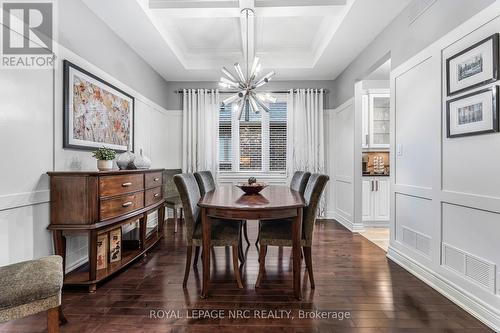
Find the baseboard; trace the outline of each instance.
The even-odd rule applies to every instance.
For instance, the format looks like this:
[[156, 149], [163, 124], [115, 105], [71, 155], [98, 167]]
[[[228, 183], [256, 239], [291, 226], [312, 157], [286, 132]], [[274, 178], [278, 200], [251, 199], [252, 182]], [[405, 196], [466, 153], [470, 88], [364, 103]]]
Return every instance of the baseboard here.
[[410, 258], [391, 246], [388, 247], [387, 257], [415, 276], [440, 293], [454, 303], [495, 331], [500, 333], [500, 314], [493, 308], [466, 292], [462, 289], [414, 260]]
[[366, 227], [375, 228], [389, 228], [390, 221], [363, 221], [363, 225]]
[[352, 223], [351, 221], [345, 218], [339, 214], [333, 211], [332, 215], [334, 219], [350, 231], [354, 233], [356, 233], [364, 231], [364, 227], [365, 226]]

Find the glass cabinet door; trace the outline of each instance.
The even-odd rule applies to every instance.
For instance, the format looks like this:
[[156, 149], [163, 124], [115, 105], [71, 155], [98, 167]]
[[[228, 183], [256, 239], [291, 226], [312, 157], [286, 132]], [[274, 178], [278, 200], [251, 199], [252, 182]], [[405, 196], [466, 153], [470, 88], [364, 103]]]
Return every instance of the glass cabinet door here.
[[376, 148], [388, 148], [390, 145], [390, 98], [388, 94], [371, 94], [370, 97], [370, 135], [371, 139], [370, 142], [370, 146]]

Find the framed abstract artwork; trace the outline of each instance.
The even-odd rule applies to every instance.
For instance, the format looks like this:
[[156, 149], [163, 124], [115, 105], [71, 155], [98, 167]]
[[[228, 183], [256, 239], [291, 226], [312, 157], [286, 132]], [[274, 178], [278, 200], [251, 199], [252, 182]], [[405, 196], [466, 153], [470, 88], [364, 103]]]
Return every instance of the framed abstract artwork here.
[[446, 60], [447, 97], [453, 95], [484, 85], [494, 82], [499, 79], [500, 76], [498, 63], [499, 59], [499, 34], [497, 33], [479, 42], [456, 54]]
[[63, 93], [64, 101], [64, 119], [63, 148], [91, 150], [101, 147], [106, 147], [121, 152], [127, 151], [130, 147], [133, 151], [134, 139], [134, 97], [68, 61], [64, 59], [64, 89]]
[[447, 137], [450, 138], [474, 135], [497, 132], [499, 131], [499, 86], [494, 87], [482, 90], [447, 101]]

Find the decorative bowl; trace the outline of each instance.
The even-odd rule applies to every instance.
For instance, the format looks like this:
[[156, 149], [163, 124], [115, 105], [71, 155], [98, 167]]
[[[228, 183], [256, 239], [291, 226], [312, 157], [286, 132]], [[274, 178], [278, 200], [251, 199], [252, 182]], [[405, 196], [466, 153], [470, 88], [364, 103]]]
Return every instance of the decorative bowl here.
[[248, 195], [254, 195], [260, 193], [263, 189], [267, 187], [268, 185], [264, 183], [257, 182], [252, 184], [244, 183], [237, 183], [239, 184], [235, 185]]

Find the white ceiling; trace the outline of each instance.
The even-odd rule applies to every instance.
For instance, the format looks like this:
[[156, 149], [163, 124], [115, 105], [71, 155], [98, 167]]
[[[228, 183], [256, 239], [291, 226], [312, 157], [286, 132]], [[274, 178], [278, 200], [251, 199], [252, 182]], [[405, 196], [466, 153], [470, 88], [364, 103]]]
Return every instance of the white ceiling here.
[[246, 21], [241, 18], [241, 8], [253, 8], [256, 17], [250, 19], [250, 54], [254, 53], [261, 58], [265, 70], [272, 69], [277, 72], [276, 80], [306, 80], [323, 79], [330, 80], [336, 78], [348, 65], [404, 8], [411, 0], [191, 0], [83, 0], [88, 6], [157, 71], [168, 81], [217, 81], [220, 75], [220, 68], [238, 62], [244, 63]]

